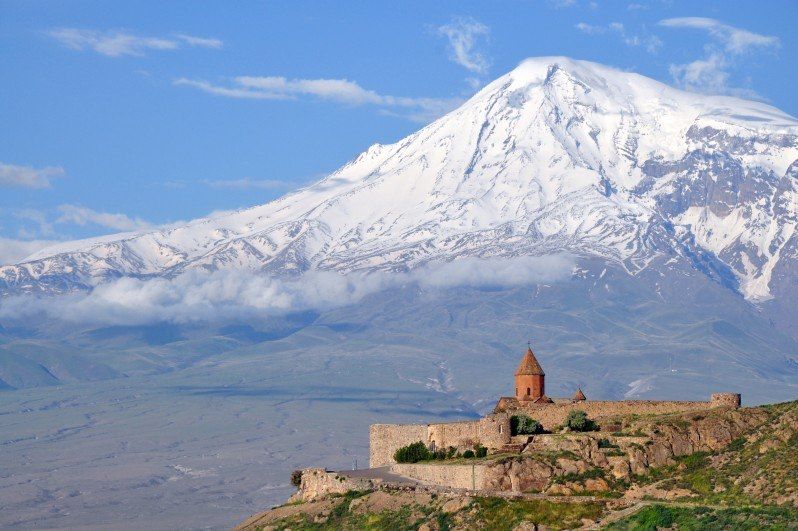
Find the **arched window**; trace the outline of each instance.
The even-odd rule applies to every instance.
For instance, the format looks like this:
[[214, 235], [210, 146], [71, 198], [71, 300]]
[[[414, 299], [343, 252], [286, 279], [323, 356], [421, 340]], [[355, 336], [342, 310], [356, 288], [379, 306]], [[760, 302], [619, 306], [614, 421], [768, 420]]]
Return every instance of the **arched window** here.
[[529, 388], [527, 388], [527, 393], [525, 394], [530, 395], [531, 395], [531, 389]]
[[518, 388], [515, 388], [515, 394], [518, 395]]

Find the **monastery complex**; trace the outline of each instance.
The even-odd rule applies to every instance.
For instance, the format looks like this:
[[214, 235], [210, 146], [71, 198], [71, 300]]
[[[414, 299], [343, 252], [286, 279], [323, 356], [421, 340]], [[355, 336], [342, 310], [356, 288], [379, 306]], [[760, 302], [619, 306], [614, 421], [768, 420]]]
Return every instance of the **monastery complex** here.
[[539, 422], [545, 430], [553, 430], [564, 423], [569, 413], [577, 409], [585, 412], [589, 418], [597, 422], [601, 431], [613, 432], [618, 430], [615, 417], [627, 415], [662, 414], [706, 410], [719, 407], [740, 408], [741, 396], [735, 393], [713, 393], [709, 401], [665, 401], [643, 400], [605, 401], [589, 400], [579, 388], [571, 398], [550, 398], [545, 391], [545, 374], [530, 346], [524, 354], [514, 376], [514, 396], [501, 397], [491, 413], [480, 419], [460, 422], [425, 424], [375, 424], [370, 427], [370, 467], [375, 468], [394, 464], [394, 453], [400, 448], [422, 440], [430, 450], [454, 447], [461, 451], [479, 445], [486, 447], [490, 453], [519, 451], [529, 437], [525, 436], [514, 436], [511, 432], [511, 418], [515, 415], [525, 415]]

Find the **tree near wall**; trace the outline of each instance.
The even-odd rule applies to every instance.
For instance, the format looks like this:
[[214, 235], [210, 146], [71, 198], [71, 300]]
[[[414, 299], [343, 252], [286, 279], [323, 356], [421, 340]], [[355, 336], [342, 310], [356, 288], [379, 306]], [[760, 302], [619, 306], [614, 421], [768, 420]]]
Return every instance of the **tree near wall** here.
[[394, 458], [397, 463], [416, 463], [420, 461], [426, 461], [434, 458], [434, 454], [429, 450], [423, 442], [419, 441], [395, 450]]
[[589, 419], [586, 413], [581, 410], [571, 410], [569, 413], [564, 425], [571, 430], [579, 432], [594, 431], [597, 429], [597, 425], [593, 420]]
[[542, 425], [538, 421], [527, 416], [527, 415], [520, 414], [518, 415], [513, 415], [510, 420], [511, 430], [511, 435], [531, 435], [539, 433], [542, 433], [543, 429]]

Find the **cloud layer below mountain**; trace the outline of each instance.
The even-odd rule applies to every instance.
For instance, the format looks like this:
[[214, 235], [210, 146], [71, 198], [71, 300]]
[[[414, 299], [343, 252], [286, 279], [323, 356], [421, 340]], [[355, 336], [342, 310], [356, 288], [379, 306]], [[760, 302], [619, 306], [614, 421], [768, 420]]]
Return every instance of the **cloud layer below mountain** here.
[[0, 303], [0, 319], [49, 318], [102, 325], [138, 325], [165, 321], [178, 323], [232, 320], [258, 316], [278, 315], [307, 310], [323, 310], [355, 303], [366, 295], [390, 288], [414, 283], [425, 289], [441, 289], [461, 286], [480, 287], [507, 287], [562, 280], [570, 276], [575, 262], [571, 256], [552, 255], [540, 257], [488, 258], [467, 258], [445, 263], [435, 263], [409, 273], [351, 273], [347, 275], [325, 271], [311, 271], [296, 279], [279, 279], [261, 274], [237, 270], [211, 272], [191, 271], [170, 279], [162, 278], [148, 280], [124, 278], [100, 285], [88, 293], [75, 293], [51, 297], [25, 295], [10, 297]]

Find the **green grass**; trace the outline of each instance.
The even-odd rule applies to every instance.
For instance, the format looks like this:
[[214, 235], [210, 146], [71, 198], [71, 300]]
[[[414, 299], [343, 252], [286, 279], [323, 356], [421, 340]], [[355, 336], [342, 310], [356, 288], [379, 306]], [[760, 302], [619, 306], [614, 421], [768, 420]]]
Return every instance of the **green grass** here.
[[543, 500], [509, 500], [501, 498], [477, 498], [475, 505], [477, 509], [472, 521], [475, 529], [510, 530], [524, 520], [555, 529], [566, 529], [579, 526], [583, 518], [595, 520], [601, 516], [605, 505], [600, 502], [576, 503], [562, 503]]
[[569, 473], [559, 476], [557, 476], [552, 479], [552, 483], [556, 483], [563, 484], [567, 482], [581, 482], [587, 479], [592, 479], [605, 478], [606, 472], [604, 469], [596, 467], [588, 470], [582, 473]]
[[474, 530], [510, 530], [523, 521], [533, 522], [554, 529], [568, 529], [581, 525], [582, 518], [598, 519], [604, 511], [604, 502], [570, 503], [551, 502], [546, 500], [509, 500], [501, 498], [477, 498], [467, 513], [447, 514], [440, 512], [439, 505], [420, 506], [413, 504], [406, 505], [397, 510], [388, 510], [377, 513], [355, 514], [349, 510], [351, 501], [365, 494], [361, 492], [351, 492], [340, 496], [340, 501], [331, 509], [326, 522], [316, 522], [306, 514], [295, 515], [272, 523], [276, 530], [285, 531], [370, 530], [408, 531], [417, 529], [421, 523], [432, 521], [440, 531], [449, 531], [454, 528]]
[[609, 525], [604, 529], [613, 530], [653, 531], [663, 528], [675, 528], [681, 530], [709, 531], [736, 530], [793, 530], [798, 529], [798, 510], [774, 507], [713, 509], [705, 507], [688, 508], [654, 505], [645, 507], [627, 518]]

